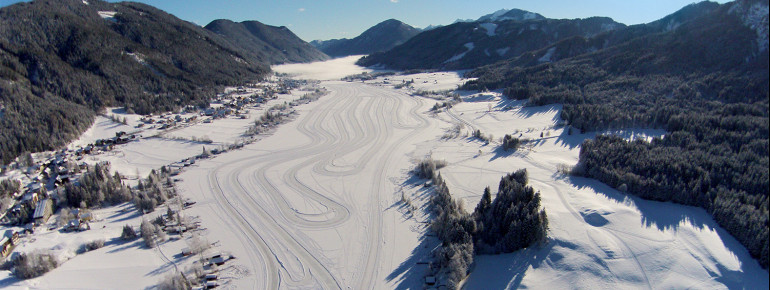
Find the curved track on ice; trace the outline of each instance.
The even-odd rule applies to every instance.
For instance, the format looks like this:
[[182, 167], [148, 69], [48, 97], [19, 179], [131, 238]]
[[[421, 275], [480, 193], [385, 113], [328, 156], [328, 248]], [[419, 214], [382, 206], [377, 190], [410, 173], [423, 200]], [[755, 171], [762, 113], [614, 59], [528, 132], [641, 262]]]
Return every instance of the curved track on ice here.
[[[404, 164], [392, 162], [394, 152], [408, 140], [428, 127], [428, 120], [418, 113], [423, 101], [390, 90], [354, 83], [327, 83], [330, 94], [324, 97], [309, 111], [301, 115], [294, 126], [278, 130], [296, 130], [308, 140], [301, 144], [287, 144], [284, 150], [268, 150], [220, 165], [210, 172], [208, 180], [217, 204], [224, 212], [232, 230], [238, 232], [242, 243], [249, 253], [247, 259], [253, 269], [263, 269], [264, 276], [256, 278], [254, 288], [313, 288], [336, 289], [346, 287], [369, 289], [376, 287], [377, 272], [382, 240], [382, 199], [389, 196], [386, 172]], [[360, 223], [365, 239], [357, 242], [362, 247], [353, 279], [343, 279], [320, 247], [304, 235], [302, 231], [332, 229], [351, 223]], [[320, 182], [325, 177], [349, 177], [366, 182], [368, 188], [364, 191], [352, 192], [335, 190], [334, 186]], [[244, 150], [260, 146], [260, 141]], [[357, 204], [351, 204], [351, 200], [358, 200]]]

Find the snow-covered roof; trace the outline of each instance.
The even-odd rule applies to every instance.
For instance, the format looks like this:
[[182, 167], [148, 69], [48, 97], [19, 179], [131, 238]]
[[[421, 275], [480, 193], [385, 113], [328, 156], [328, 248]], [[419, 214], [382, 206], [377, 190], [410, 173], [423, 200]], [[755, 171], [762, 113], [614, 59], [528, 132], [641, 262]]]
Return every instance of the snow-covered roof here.
[[35, 211], [33, 217], [35, 219], [44, 217], [49, 208], [48, 203], [50, 203], [50, 199], [45, 199], [38, 202], [38, 203], [35, 209]]

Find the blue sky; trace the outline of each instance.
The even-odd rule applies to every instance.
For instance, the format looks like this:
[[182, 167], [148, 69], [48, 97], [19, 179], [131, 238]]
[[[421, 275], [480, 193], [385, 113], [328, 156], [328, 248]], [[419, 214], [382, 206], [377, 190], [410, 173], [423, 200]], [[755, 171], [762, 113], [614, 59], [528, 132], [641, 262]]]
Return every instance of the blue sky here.
[[[581, 18], [593, 16], [608, 16], [619, 22], [626, 24], [647, 23], [663, 17], [695, 1], [692, 0], [546, 0], [484, 0], [478, 1], [462, 0], [268, 0], [133, 0], [155, 6], [185, 20], [204, 25], [215, 19], [223, 18], [236, 21], [255, 20], [271, 25], [288, 27], [303, 40], [309, 41], [317, 39], [353, 38], [368, 28], [387, 19], [394, 18], [416, 27], [424, 27], [437, 24], [450, 24], [457, 19], [475, 19], [503, 8], [507, 9], [516, 8], [539, 13], [548, 18]], [[8, 0], [0, 0], [0, 5], [4, 6], [20, 1]], [[728, 1], [721, 0], [716, 2], [724, 3]]]

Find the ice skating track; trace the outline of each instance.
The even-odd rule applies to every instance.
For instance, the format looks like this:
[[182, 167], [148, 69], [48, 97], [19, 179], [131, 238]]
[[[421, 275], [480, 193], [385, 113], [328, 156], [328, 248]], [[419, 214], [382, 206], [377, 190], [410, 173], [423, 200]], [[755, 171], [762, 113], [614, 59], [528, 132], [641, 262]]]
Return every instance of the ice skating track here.
[[[394, 153], [428, 127], [428, 121], [419, 111], [423, 104], [421, 100], [392, 90], [362, 84], [329, 82], [324, 84], [331, 92], [295, 120], [297, 126], [285, 126], [278, 130], [296, 130], [303, 138], [295, 143], [287, 141], [285, 148], [257, 150], [261, 142], [250, 145], [243, 150], [253, 150], [254, 154], [241, 154], [244, 158], [232, 162], [222, 163], [209, 173], [207, 182], [217, 206], [226, 215], [223, 219], [238, 237], [248, 252], [247, 262], [256, 273], [254, 288], [273, 289], [283, 288], [370, 289], [378, 287], [378, 264], [381, 256], [383, 199], [389, 198], [394, 192], [386, 174], [404, 166], [393, 161]], [[344, 226], [348, 223], [360, 223], [365, 238], [357, 243], [362, 247], [354, 272], [349, 279], [342, 279], [333, 262], [324, 255], [324, 249], [302, 232], [310, 230], [327, 230]], [[357, 186], [345, 191], [327, 182], [333, 178], [357, 181]]]

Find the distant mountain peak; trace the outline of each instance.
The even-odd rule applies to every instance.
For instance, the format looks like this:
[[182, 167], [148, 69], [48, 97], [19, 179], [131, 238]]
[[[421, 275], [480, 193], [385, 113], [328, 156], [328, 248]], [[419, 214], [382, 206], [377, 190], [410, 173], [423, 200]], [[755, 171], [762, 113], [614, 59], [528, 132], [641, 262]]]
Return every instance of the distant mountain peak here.
[[412, 37], [418, 34], [421, 30], [395, 19], [388, 19], [377, 24], [368, 29], [353, 39], [336, 39], [324, 41], [313, 41], [311, 44], [328, 55], [335, 57], [362, 54], [370, 54], [376, 52], [385, 51], [405, 42]]
[[537, 13], [530, 12], [525, 10], [517, 9], [502, 9], [490, 14], [485, 15], [476, 20], [478, 22], [492, 22], [512, 20], [517, 21], [536, 20], [545, 19], [545, 17]]
[[516, 21], [539, 20], [546, 19], [545, 17], [537, 13], [532, 12], [524, 10], [513, 8], [515, 9], [501, 9], [494, 12], [490, 14], [484, 15], [477, 19], [457, 19], [452, 23], [469, 22], [493, 22], [506, 21], [511, 20]]

